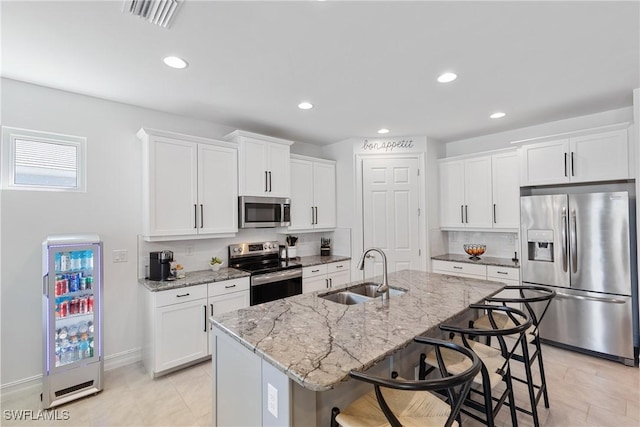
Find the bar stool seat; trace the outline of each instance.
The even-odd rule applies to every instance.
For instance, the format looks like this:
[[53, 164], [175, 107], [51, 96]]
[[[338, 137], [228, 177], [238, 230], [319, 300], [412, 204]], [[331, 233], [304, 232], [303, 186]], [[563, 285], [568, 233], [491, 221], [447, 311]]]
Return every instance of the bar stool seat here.
[[[353, 427], [410, 426], [450, 427], [457, 426], [461, 407], [470, 390], [473, 378], [479, 373], [482, 365], [479, 357], [470, 350], [451, 342], [427, 337], [415, 337], [414, 342], [431, 345], [436, 356], [437, 375], [430, 379], [407, 380], [395, 375], [392, 379], [375, 376], [365, 372], [351, 371], [350, 376], [354, 379], [373, 384], [374, 389], [356, 400], [342, 411], [338, 408], [332, 408], [331, 426]], [[461, 355], [457, 361], [463, 368], [457, 373], [451, 372], [444, 361], [443, 352]], [[442, 398], [431, 392], [440, 392], [446, 397]]]
[[[517, 325], [506, 315], [501, 313], [496, 313], [494, 318], [497, 328], [502, 329], [513, 328]], [[482, 329], [489, 329], [493, 328], [487, 315], [484, 315], [473, 321], [473, 326]], [[537, 332], [537, 327], [532, 321], [532, 325], [525, 332], [525, 336], [527, 337], [527, 341], [531, 342], [535, 339], [535, 335]], [[525, 319], [519, 319], [521, 324]]]

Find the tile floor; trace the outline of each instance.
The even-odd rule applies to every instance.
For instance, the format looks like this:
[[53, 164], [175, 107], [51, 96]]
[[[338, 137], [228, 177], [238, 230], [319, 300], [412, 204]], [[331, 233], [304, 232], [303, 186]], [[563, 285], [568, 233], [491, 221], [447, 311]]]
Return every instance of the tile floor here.
[[[205, 362], [152, 381], [139, 363], [105, 372], [105, 390], [96, 395], [63, 405], [58, 410], [68, 410], [69, 419], [54, 422], [41, 420], [23, 421], [7, 420], [4, 412], [8, 410], [30, 409], [36, 412], [40, 407], [39, 390], [2, 397], [2, 426], [47, 426], [52, 425], [75, 426], [208, 426], [211, 422], [211, 362]], [[640, 369], [628, 367], [621, 364], [576, 353], [545, 345], [543, 349], [551, 404], [551, 409], [545, 409], [541, 400], [539, 405], [541, 425], [563, 427], [581, 426], [640, 427]], [[497, 425], [510, 426], [509, 410], [505, 407], [498, 416]], [[518, 401], [528, 402], [525, 386], [518, 384], [516, 388], [516, 397]], [[533, 425], [531, 417], [518, 412], [519, 425], [527, 427]], [[482, 425], [472, 420], [464, 420], [463, 426]]]

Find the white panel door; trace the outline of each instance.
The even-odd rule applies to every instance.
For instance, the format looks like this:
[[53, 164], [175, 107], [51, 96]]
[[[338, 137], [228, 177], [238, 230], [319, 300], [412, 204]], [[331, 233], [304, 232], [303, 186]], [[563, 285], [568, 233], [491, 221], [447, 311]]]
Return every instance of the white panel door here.
[[571, 182], [581, 182], [629, 178], [628, 167], [628, 142], [626, 129], [573, 138], [570, 141]]
[[287, 145], [274, 143], [270, 143], [268, 153], [268, 190], [267, 195], [274, 197], [290, 197], [290, 147]]
[[157, 329], [156, 340], [156, 363], [155, 372], [160, 372], [209, 355], [207, 328], [207, 299], [198, 300], [156, 308], [156, 325]]
[[313, 214], [313, 163], [309, 161], [296, 159], [291, 159], [291, 224], [288, 230], [309, 229], [313, 228], [312, 222]]
[[240, 183], [240, 195], [253, 196], [262, 196], [267, 195], [268, 186], [267, 165], [267, 142], [245, 138], [240, 147], [241, 152]]
[[315, 228], [335, 228], [337, 223], [336, 218], [336, 172], [334, 164], [329, 164], [317, 162], [313, 164], [314, 200], [317, 215]]
[[465, 160], [465, 226], [472, 228], [492, 228], [492, 190], [491, 167], [491, 156], [486, 156]]
[[149, 175], [150, 182], [149, 201], [149, 226], [148, 235], [153, 236], [186, 235], [197, 233], [196, 223], [197, 187], [197, 144], [181, 140], [161, 137], [156, 137], [149, 145], [150, 166]]
[[[419, 211], [418, 159], [412, 158], [380, 158], [380, 159], [363, 159], [363, 232], [364, 248], [375, 247], [382, 249], [387, 256], [389, 273], [405, 269], [420, 269], [419, 240]], [[382, 263], [379, 256], [371, 253], [375, 260], [369, 258], [365, 263], [365, 277], [372, 277], [382, 273]]]
[[566, 183], [570, 180], [568, 168], [568, 162], [569, 140], [566, 139], [522, 146], [522, 163], [521, 167], [522, 173], [521, 186], [553, 184], [558, 183]]
[[232, 232], [237, 232], [237, 215], [238, 211], [237, 192], [237, 151], [232, 148], [198, 144], [198, 203], [197, 210], [199, 220], [197, 224], [199, 234], [206, 234]]
[[322, 290], [326, 290], [329, 286], [329, 282], [327, 276], [325, 274], [309, 278], [303, 278], [303, 293], [308, 293]]
[[464, 227], [464, 213], [463, 211], [465, 202], [464, 181], [464, 162], [461, 160], [442, 162], [439, 165], [440, 213], [440, 221], [441, 227]]
[[519, 160], [516, 152], [497, 154], [492, 156], [492, 180], [493, 186], [492, 190], [493, 198], [493, 228], [519, 228], [520, 218], [519, 168]]

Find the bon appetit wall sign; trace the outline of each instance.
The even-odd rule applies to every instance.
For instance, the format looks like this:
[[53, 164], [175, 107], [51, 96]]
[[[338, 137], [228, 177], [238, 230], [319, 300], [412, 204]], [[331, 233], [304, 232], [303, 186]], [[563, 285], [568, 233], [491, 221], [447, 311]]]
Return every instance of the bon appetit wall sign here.
[[364, 140], [361, 147], [361, 151], [366, 152], [393, 152], [404, 151], [409, 150], [414, 148], [413, 138], [402, 138], [404, 139], [390, 140], [380, 140], [370, 141], [367, 139]]

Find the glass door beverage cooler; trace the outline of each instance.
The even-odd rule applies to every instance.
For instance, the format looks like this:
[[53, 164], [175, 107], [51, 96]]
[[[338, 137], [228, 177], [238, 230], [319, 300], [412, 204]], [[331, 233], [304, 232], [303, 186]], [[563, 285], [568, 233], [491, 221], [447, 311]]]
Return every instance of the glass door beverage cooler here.
[[51, 408], [78, 398], [99, 392], [103, 384], [102, 325], [102, 244], [98, 235], [70, 235], [66, 236], [49, 236], [43, 243], [43, 334], [44, 362], [42, 402], [44, 408]]

